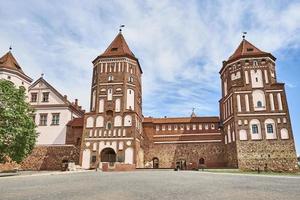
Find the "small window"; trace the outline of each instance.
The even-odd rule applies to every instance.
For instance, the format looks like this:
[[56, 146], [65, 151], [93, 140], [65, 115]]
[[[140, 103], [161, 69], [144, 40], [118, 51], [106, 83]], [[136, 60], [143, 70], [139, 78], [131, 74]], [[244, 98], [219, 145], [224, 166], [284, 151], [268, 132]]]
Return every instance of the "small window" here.
[[168, 130], [172, 130], [172, 126], [170, 125], [168, 125]]
[[92, 156], [92, 163], [95, 163], [96, 161], [96, 156]]
[[58, 113], [53, 113], [52, 116], [52, 125], [59, 125], [60, 114]]
[[133, 77], [129, 77], [129, 82], [132, 83], [133, 83]]
[[49, 102], [49, 92], [43, 92], [43, 95], [42, 102]]
[[39, 125], [42, 126], [46, 126], [47, 124], [47, 114], [40, 114], [40, 121]]
[[108, 81], [113, 81], [113, 76], [111, 74], [108, 78]]
[[275, 133], [273, 131], [273, 125], [271, 124], [267, 124], [267, 133], [271, 134]]
[[31, 93], [31, 102], [37, 102], [37, 93]]
[[262, 102], [260, 101], [257, 102], [257, 107], [260, 108], [262, 108]]
[[253, 124], [252, 127], [252, 133], [254, 134], [258, 134], [258, 125], [257, 124]]
[[160, 129], [159, 125], [156, 125], [156, 131], [159, 131]]
[[119, 49], [117, 48], [112, 48], [111, 51], [117, 51]]
[[258, 78], [257, 77], [255, 78], [256, 82], [258, 82]]
[[255, 49], [252, 48], [247, 48], [247, 52], [251, 52]]
[[109, 131], [112, 127], [112, 126], [111, 122], [107, 122], [107, 129], [109, 129]]
[[211, 129], [215, 129], [215, 125], [213, 124], [211, 124]]

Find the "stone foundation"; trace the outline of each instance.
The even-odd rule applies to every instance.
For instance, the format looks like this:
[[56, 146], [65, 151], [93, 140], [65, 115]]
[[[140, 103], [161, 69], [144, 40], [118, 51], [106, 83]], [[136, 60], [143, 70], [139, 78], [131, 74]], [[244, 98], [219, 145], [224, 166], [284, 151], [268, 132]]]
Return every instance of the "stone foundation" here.
[[237, 143], [238, 149], [238, 161], [239, 169], [244, 170], [257, 170], [258, 168], [262, 171], [290, 172], [294, 172], [298, 171], [298, 167], [297, 162], [295, 149], [293, 140], [263, 140], [261, 141], [248, 141], [244, 142], [240, 141]]
[[77, 148], [73, 145], [39, 145], [34, 148], [32, 152], [27, 158], [22, 161], [21, 165], [21, 169], [26, 170], [62, 170], [64, 169], [63, 165], [64, 161], [66, 163], [72, 161], [76, 164], [80, 163], [79, 162], [79, 149]]

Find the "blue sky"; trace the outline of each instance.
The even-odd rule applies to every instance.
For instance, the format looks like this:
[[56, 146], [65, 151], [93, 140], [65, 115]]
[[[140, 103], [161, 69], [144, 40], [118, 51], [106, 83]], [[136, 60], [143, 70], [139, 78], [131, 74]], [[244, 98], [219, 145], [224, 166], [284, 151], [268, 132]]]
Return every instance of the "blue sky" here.
[[62, 93], [67, 94], [70, 100], [78, 98], [82, 106], [88, 110], [92, 67], [91, 61], [98, 55], [103, 52], [116, 35], [120, 24], [126, 24], [123, 33], [131, 49], [139, 59], [144, 72], [143, 77], [143, 111], [145, 116], [188, 116], [194, 106], [198, 116], [215, 115], [219, 114], [218, 100], [220, 99], [220, 82], [218, 73], [223, 60], [227, 59], [233, 52], [241, 41], [241, 31], [248, 31], [247, 39], [261, 49], [272, 53], [277, 59], [277, 76], [279, 81], [285, 82], [293, 128], [298, 154], [300, 154], [300, 105], [300, 80], [299, 76], [300, 68], [300, 1], [189, 1], [174, 1], [170, 0], [150, 1], [98, 1], [41, 1], [34, 0], [22, 1], [13, 1], [1, 0], [0, 15], [0, 54], [6, 53], [11, 44], [13, 48], [13, 53], [25, 72], [35, 80], [44, 72], [46, 79]]

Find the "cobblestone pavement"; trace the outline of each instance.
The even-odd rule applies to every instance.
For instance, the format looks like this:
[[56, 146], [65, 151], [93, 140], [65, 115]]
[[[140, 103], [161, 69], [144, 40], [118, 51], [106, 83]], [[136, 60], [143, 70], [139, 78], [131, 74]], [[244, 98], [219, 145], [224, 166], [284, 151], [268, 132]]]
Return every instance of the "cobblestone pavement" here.
[[190, 171], [146, 171], [124, 172], [99, 172], [92, 171], [83, 173], [59, 174], [39, 176], [13, 177], [4, 177], [0, 178], [0, 200], [44, 200], [48, 199], [59, 200], [64, 200], [68, 199], [77, 200], [146, 200], [188, 200], [193, 199], [198, 200], [251, 200], [255, 199], [268, 200], [300, 200], [300, 177], [278, 176], [258, 176], [250, 175], [213, 173]]

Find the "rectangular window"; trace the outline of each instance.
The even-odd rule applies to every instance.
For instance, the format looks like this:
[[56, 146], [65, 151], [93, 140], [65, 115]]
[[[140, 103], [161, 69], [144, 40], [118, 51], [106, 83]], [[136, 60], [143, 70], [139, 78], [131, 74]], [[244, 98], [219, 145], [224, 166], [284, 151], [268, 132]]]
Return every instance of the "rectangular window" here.
[[267, 133], [273, 134], [273, 125], [271, 124], [267, 124]]
[[42, 102], [49, 102], [49, 92], [43, 92], [43, 95]]
[[95, 163], [96, 161], [96, 156], [92, 156], [92, 163]]
[[255, 124], [253, 124], [252, 127], [252, 133], [254, 134], [258, 134], [258, 126]]
[[205, 124], [205, 130], [208, 130], [209, 126], [208, 128], [208, 124]]
[[42, 126], [47, 126], [47, 114], [40, 114], [40, 121], [39, 125]]
[[50, 125], [59, 125], [59, 121], [60, 115], [59, 113], [53, 113], [52, 116], [52, 124]]
[[170, 126], [172, 125], [168, 125], [168, 130], [171, 130], [172, 127]]
[[202, 124], [199, 124], [199, 130], [202, 130]]
[[162, 125], [162, 129], [164, 132], [165, 128], [165, 125]]
[[160, 127], [159, 129], [159, 125], [156, 125], [156, 131], [159, 131]]
[[196, 130], [196, 125], [194, 123], [192, 126], [193, 128], [191, 129]]
[[31, 102], [37, 102], [37, 93], [31, 93]]

